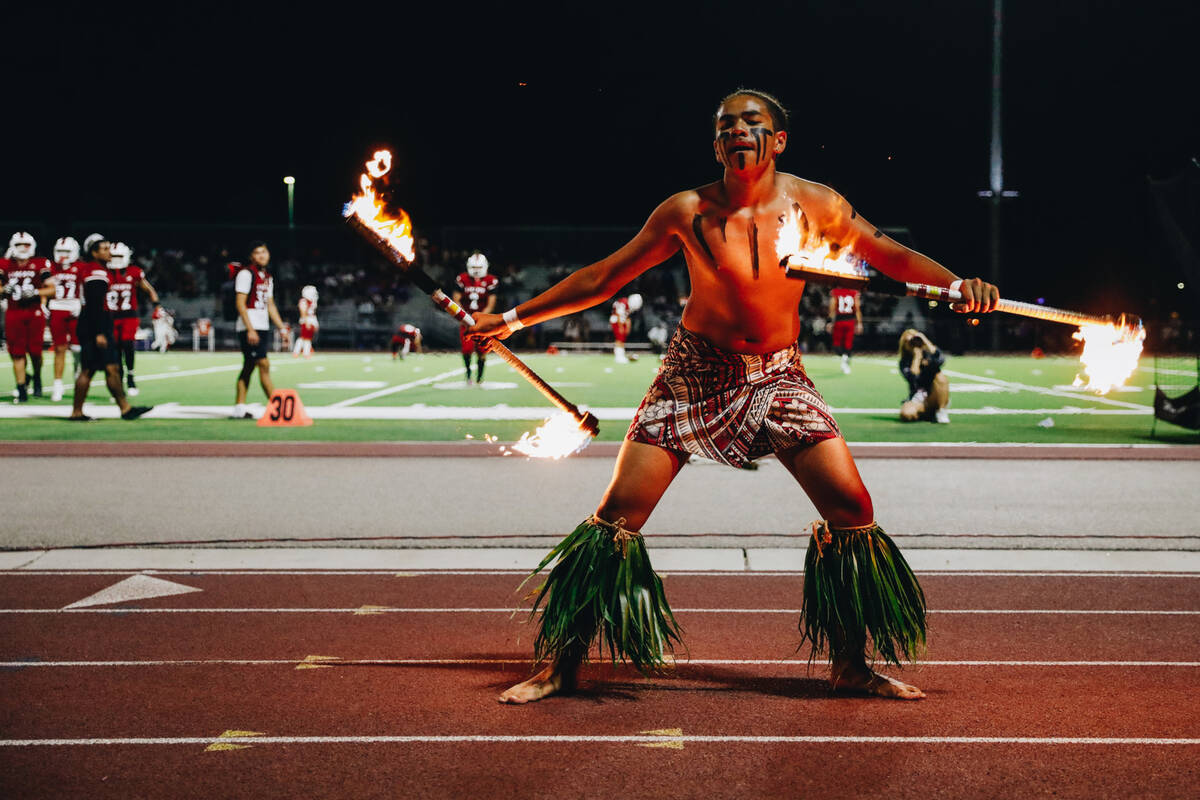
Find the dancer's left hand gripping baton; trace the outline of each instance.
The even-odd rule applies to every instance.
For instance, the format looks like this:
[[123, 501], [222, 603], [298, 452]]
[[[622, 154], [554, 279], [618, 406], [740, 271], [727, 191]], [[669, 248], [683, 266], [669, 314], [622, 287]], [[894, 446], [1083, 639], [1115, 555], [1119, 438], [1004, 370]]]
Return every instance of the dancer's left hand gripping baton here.
[[[473, 326], [476, 320], [469, 313], [443, 292], [434, 280], [422, 270], [413, 266], [400, 254], [352, 213], [347, 218], [348, 223], [390, 261], [403, 270], [407, 278], [415, 285], [430, 295], [437, 306], [466, 325]], [[480, 337], [487, 350], [496, 354], [518, 372], [558, 408], [572, 416], [579, 424], [581, 429], [588, 431], [594, 438], [599, 432], [598, 420], [594, 414], [582, 411], [560, 394], [500, 341], [491, 337]]]

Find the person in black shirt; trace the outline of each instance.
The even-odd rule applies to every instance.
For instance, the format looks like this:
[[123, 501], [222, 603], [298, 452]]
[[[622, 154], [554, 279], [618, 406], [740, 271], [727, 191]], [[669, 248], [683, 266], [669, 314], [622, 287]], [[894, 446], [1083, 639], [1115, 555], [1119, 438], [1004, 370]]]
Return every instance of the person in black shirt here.
[[104, 371], [107, 386], [121, 412], [122, 419], [133, 420], [151, 410], [151, 406], [131, 406], [126, 399], [120, 375], [120, 351], [115, 340], [113, 318], [106, 302], [110, 279], [107, 265], [111, 258], [109, 240], [93, 236], [87, 242], [87, 256], [89, 260], [77, 265], [78, 279], [82, 285], [83, 304], [77, 327], [78, 338], [81, 349], [79, 374], [76, 379], [72, 414], [67, 418], [74, 421], [88, 421], [93, 419], [82, 412], [93, 374], [97, 371]]
[[940, 371], [946, 360], [942, 352], [922, 333], [914, 329], [908, 329], [901, 335], [899, 351], [899, 369], [909, 386], [909, 395], [900, 408], [900, 419], [907, 422], [922, 420], [944, 423], [950, 422], [947, 408], [949, 404], [949, 379]]

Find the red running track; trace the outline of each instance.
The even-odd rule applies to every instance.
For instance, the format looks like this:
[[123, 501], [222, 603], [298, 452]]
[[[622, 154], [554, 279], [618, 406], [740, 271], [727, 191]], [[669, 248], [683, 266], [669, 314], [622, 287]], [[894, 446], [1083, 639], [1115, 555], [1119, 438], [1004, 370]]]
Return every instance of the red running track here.
[[495, 704], [497, 691], [527, 675], [531, 628], [518, 613], [517, 574], [164, 574], [158, 576], [202, 591], [68, 611], [61, 609], [121, 580], [125, 574], [5, 574], [0, 580], [0, 793], [5, 797], [323, 796], [360, 797], [695, 797], [786, 796], [993, 797], [1014, 795], [1192, 797], [1200, 764], [1200, 635], [1200, 576], [924, 576], [933, 629], [926, 661], [899, 674], [928, 691], [926, 702], [905, 703], [832, 696], [795, 646], [800, 577], [763, 574], [669, 574], [666, 583], [689, 646], [674, 674], [649, 678], [606, 665], [588, 668], [580, 694], [521, 708]]

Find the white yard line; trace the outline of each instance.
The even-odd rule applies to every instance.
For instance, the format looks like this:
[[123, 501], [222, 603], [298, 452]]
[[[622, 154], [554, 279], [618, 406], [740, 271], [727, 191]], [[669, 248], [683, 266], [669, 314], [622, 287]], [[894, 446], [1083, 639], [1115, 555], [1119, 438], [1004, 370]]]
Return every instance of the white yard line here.
[[[223, 372], [239, 372], [243, 366], [239, 363], [235, 364], [225, 365], [144, 375], [140, 374], [135, 377], [139, 382], [208, 374]], [[272, 369], [283, 366], [310, 363], [321, 360], [320, 357], [303, 362], [283, 359], [283, 354], [278, 354], [280, 357], [271, 361]]]
[[461, 367], [434, 376], [430, 376], [406, 383], [371, 392], [367, 394], [332, 403], [324, 408], [344, 408], [374, 399], [407, 390], [411, 388], [436, 382], [463, 373]]
[[[197, 666], [284, 666], [314, 668], [328, 666], [409, 666], [529, 665], [531, 658], [410, 658], [404, 659], [342, 658], [326, 656], [309, 656], [284, 659], [201, 659], [155, 660], [59, 661], [0, 661], [0, 669], [51, 668], [160, 667]], [[1108, 667], [1125, 668], [1168, 667], [1191, 669], [1200, 667], [1200, 661], [1123, 661], [1117, 660], [1081, 661], [1023, 660], [922, 660], [913, 664], [919, 667], [1025, 667], [1086, 668]], [[678, 659], [675, 666], [780, 666], [806, 669], [811, 666], [807, 660], [799, 659]]]
[[667, 735], [645, 734], [615, 735], [520, 735], [462, 734], [458, 735], [440, 735], [236, 736], [138, 737], [53, 739], [0, 739], [0, 747], [63, 747], [96, 746], [169, 745], [208, 746], [214, 744], [261, 745], [278, 744], [538, 744], [739, 744], [760, 745], [783, 744], [922, 744], [1140, 746], [1200, 746], [1200, 738], [1094, 737], [1015, 737], [921, 736], [781, 735]]
[[[995, 378], [946, 369], [941, 370], [947, 376], [966, 379], [992, 385], [1050, 396], [1067, 398], [1078, 401], [1086, 401], [1149, 413], [1154, 409], [1150, 406], [1113, 399], [1108, 397], [1080, 392], [1070, 392]], [[875, 358], [865, 358], [860, 361], [894, 369], [896, 362]], [[1067, 413], [1066, 409], [1050, 412], [1053, 413]]]
[[[0, 614], [18, 615], [27, 614], [108, 614], [112, 615], [155, 614], [353, 614], [361, 615], [382, 614], [523, 614], [529, 612], [529, 608], [509, 607], [402, 607], [364, 606], [343, 608], [313, 607], [273, 608], [269, 607], [233, 608], [164, 607], [160, 608], [125, 607], [109, 608], [56, 608], [0, 609]], [[1199, 616], [1200, 610], [1072, 609], [929, 609], [928, 614], [986, 615], [1178, 616]], [[802, 609], [772, 608], [674, 608], [675, 613], [739, 614], [774, 614], [799, 615]]]

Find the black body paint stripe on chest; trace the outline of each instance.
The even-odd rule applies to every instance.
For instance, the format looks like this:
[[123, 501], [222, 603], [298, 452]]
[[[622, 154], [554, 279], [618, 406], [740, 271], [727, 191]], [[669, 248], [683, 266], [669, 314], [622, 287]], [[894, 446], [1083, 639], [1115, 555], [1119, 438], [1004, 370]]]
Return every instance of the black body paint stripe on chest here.
[[[702, 229], [702, 216], [698, 214], [693, 216], [692, 227], [695, 236], [705, 253], [713, 264], [716, 269], [721, 269], [715, 258], [704, 237]], [[722, 232], [724, 232], [724, 226], [722, 223]]]
[[750, 224], [749, 233], [749, 238], [752, 268], [752, 274], [755, 279], [759, 279], [758, 230], [755, 222], [752, 220]]

